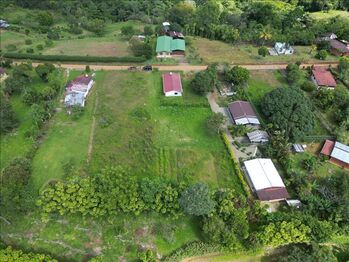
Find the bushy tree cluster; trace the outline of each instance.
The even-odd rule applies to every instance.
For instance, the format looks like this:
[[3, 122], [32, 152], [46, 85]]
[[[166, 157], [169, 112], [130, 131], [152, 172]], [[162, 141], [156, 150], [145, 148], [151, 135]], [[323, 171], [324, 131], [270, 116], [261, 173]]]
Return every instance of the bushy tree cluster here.
[[190, 83], [190, 87], [197, 93], [202, 95], [213, 90], [214, 90], [215, 87], [218, 81], [217, 78], [217, 70], [215, 65], [210, 65], [206, 70], [196, 73], [194, 77], [191, 81]]
[[292, 140], [296, 140], [305, 136], [313, 130], [315, 122], [315, 119], [310, 102], [308, 100], [298, 88], [277, 88], [270, 92], [263, 98], [261, 106], [263, 114], [265, 115], [272, 124], [274, 129], [279, 129], [285, 132], [286, 137]]
[[0, 132], [1, 134], [9, 132], [18, 126], [18, 120], [10, 102], [8, 98], [1, 92], [0, 95]]
[[32, 252], [26, 253], [20, 250], [16, 250], [9, 246], [5, 249], [1, 249], [0, 252], [0, 261], [7, 261], [28, 262], [57, 262], [57, 260], [52, 258], [48, 255], [35, 253]]
[[247, 239], [249, 235], [249, 220], [248, 216], [249, 210], [249, 206], [244, 196], [242, 196], [231, 189], [222, 189], [215, 192], [214, 198], [216, 205], [214, 210], [210, 215], [203, 217], [203, 228], [202, 228], [206, 241], [213, 243], [220, 244], [231, 250], [241, 250], [243, 245], [243, 241]]
[[120, 212], [138, 215], [142, 212], [150, 210], [163, 214], [177, 216], [180, 212], [179, 199], [182, 186], [157, 180], [153, 181], [148, 179], [138, 180], [121, 168], [110, 167], [103, 170], [91, 179], [85, 178], [73, 180], [66, 182], [57, 182], [51, 185], [42, 192], [37, 204], [42, 208], [43, 214], [45, 221], [50, 213], [58, 213], [62, 215], [69, 213], [79, 213], [83, 215], [90, 215], [96, 217], [106, 215], [112, 215]]
[[240, 86], [246, 84], [250, 77], [250, 73], [247, 69], [240, 66], [235, 66], [225, 72], [225, 77], [226, 81], [233, 83], [234, 85], [238, 85]]

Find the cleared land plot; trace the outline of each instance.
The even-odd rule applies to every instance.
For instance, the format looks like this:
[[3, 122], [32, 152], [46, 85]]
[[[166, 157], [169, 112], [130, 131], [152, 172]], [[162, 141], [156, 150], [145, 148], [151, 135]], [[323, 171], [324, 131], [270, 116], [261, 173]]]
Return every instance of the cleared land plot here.
[[93, 34], [89, 33], [83, 36], [83, 39], [78, 39], [77, 36], [71, 37], [72, 36], [67, 36], [63, 39], [56, 41], [53, 47], [45, 50], [42, 54], [53, 55], [78, 55], [83, 56], [87, 55], [92, 56], [131, 56], [132, 54], [128, 47], [128, 43], [127, 38], [120, 35], [121, 31], [121, 27], [125, 25], [132, 25], [137, 31], [141, 32], [143, 27], [139, 22], [135, 22], [130, 21], [113, 24], [109, 24], [106, 28], [105, 34], [101, 37], [97, 37]]
[[[304, 46], [294, 46], [296, 52], [292, 55], [278, 56], [270, 56], [262, 57], [258, 55], [258, 47], [250, 45], [244, 44], [237, 44], [233, 45], [219, 41], [213, 40], [197, 37], [193, 37], [193, 44], [197, 49], [197, 51], [202, 59], [204, 63], [223, 62], [231, 63], [236, 64], [263, 64], [270, 63], [268, 64], [277, 63], [287, 63], [300, 61], [304, 63], [312, 63], [319, 62], [319, 60], [315, 59], [314, 56], [316, 52], [310, 53], [311, 48]], [[326, 61], [335, 61], [339, 58], [329, 55]]]
[[[63, 109], [59, 112], [50, 121], [48, 131], [33, 160], [33, 166], [32, 181], [34, 189], [38, 190], [50, 180], [63, 179], [65, 175], [74, 170], [79, 170], [85, 165], [86, 161], [89, 137], [91, 129], [92, 118], [94, 102], [95, 102], [95, 91], [99, 86], [99, 80], [103, 73], [102, 73], [97, 76], [97, 82], [89, 95], [83, 115], [79, 119], [75, 120], [68, 116], [62, 104], [58, 105]], [[73, 78], [80, 73], [75, 72], [69, 76]]]
[[[221, 184], [226, 186], [231, 185], [241, 190], [238, 179], [235, 175], [223, 144], [218, 135], [209, 135], [205, 127], [205, 120], [212, 113], [208, 107], [170, 106], [161, 106], [161, 73], [155, 73], [150, 74], [138, 72], [131, 73], [125, 72], [107, 72], [105, 78], [103, 87], [99, 92], [99, 105], [97, 109], [97, 121], [94, 147], [91, 165], [91, 170], [97, 171], [102, 167], [109, 164], [127, 166], [138, 176], [147, 176], [151, 177], [158, 176], [174, 180], [185, 181], [205, 181], [213, 185]], [[199, 103], [203, 102], [203, 98], [188, 92], [188, 97], [178, 98], [184, 100], [188, 99], [191, 104], [196, 98]]]

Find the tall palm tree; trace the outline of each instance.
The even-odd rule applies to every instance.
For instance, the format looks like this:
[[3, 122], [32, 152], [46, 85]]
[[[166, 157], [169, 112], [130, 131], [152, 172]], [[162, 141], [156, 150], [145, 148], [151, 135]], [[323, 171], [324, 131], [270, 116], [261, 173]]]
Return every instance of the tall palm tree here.
[[269, 28], [264, 27], [261, 32], [259, 36], [260, 40], [261, 38], [263, 42], [262, 43], [263, 46], [266, 40], [267, 41], [271, 39], [272, 39], [272, 33], [271, 33]]

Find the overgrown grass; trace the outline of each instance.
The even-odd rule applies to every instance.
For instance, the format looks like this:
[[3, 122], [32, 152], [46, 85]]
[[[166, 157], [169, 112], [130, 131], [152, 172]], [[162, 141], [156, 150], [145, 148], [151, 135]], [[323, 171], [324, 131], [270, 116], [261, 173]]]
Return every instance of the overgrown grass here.
[[[157, 176], [178, 181], [205, 181], [215, 186], [220, 185], [231, 186], [241, 190], [238, 180], [234, 175], [232, 166], [218, 135], [208, 134], [204, 123], [211, 112], [209, 108], [200, 104], [207, 103], [205, 98], [196, 95], [188, 90], [188, 82], [184, 79], [184, 97], [177, 98], [177, 102], [181, 100], [189, 104], [199, 104], [199, 107], [190, 107], [179, 105], [163, 106], [161, 102], [163, 98], [161, 94], [162, 86], [160, 73], [122, 72], [108, 72], [105, 77], [103, 88], [99, 93], [99, 99], [104, 102], [99, 104], [97, 110], [97, 122], [94, 148], [91, 166], [91, 170], [95, 172], [105, 165], [111, 164], [129, 167], [133, 174], [152, 177]], [[149, 120], [140, 119], [135, 116], [138, 110], [145, 110], [150, 116]]]
[[348, 11], [334, 10], [330, 10], [328, 11], [324, 11], [314, 12], [310, 13], [310, 17], [317, 20], [323, 20], [332, 18], [338, 16], [342, 17], [347, 18], [349, 19], [349, 13]]
[[[88, 97], [84, 112], [81, 118], [74, 120], [67, 113], [63, 105], [60, 104], [61, 111], [57, 113], [50, 121], [47, 133], [44, 138], [33, 160], [33, 166], [32, 181], [34, 189], [38, 190], [49, 181], [53, 179], [63, 179], [65, 174], [67, 174], [73, 170], [81, 170], [86, 164], [88, 145], [91, 128], [93, 109], [95, 101], [96, 91], [94, 91], [100, 87], [100, 80], [103, 76], [103, 73], [99, 73], [96, 80], [96, 83]], [[70, 76], [70, 78], [75, 78], [80, 72], [73, 72]]]
[[[236, 64], [257, 64], [288, 63], [300, 61], [306, 63], [315, 63], [321, 61], [314, 58], [316, 52], [310, 53], [311, 48], [307, 46], [294, 46], [296, 52], [292, 55], [276, 56], [272, 56], [268, 55], [265, 57], [258, 55], [258, 47], [252, 45], [244, 44], [230, 44], [219, 41], [202, 38], [198, 37], [193, 37], [193, 46], [197, 48], [198, 53], [205, 63], [224, 62]], [[329, 55], [326, 60], [329, 61], [334, 61], [338, 60], [338, 57], [333, 56]]]

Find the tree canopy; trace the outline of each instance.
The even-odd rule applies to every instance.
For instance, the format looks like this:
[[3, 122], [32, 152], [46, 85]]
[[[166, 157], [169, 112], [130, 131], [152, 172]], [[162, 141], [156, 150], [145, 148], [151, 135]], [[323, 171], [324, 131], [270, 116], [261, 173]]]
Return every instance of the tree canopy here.
[[307, 135], [313, 130], [315, 123], [315, 119], [310, 102], [304, 96], [300, 90], [296, 88], [277, 88], [266, 95], [263, 99], [261, 105], [263, 113], [273, 125], [274, 128], [284, 130], [286, 136], [292, 140], [296, 140], [302, 138]]

